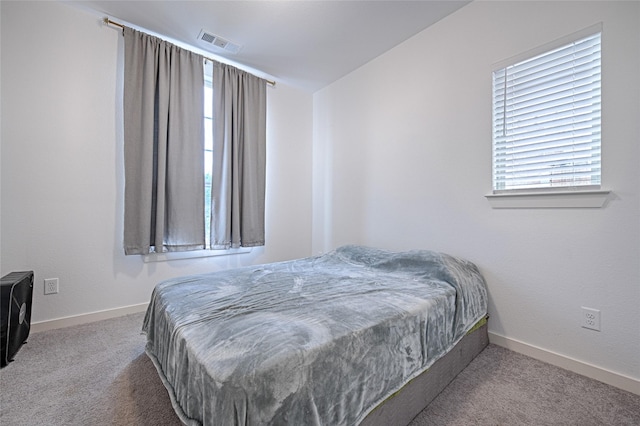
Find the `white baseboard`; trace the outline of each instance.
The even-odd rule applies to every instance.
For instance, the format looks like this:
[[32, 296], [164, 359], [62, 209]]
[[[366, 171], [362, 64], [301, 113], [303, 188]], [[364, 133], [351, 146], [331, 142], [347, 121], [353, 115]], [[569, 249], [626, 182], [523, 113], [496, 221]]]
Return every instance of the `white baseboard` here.
[[635, 394], [640, 395], [640, 380], [636, 379], [608, 370], [559, 354], [513, 339], [491, 332], [489, 332], [489, 339], [491, 343], [556, 366], [613, 386]]
[[108, 319], [114, 318], [134, 313], [144, 312], [147, 309], [148, 303], [143, 303], [141, 304], [133, 305], [107, 310], [72, 316], [34, 323], [31, 324], [31, 332], [38, 332], [50, 330], [77, 325]]

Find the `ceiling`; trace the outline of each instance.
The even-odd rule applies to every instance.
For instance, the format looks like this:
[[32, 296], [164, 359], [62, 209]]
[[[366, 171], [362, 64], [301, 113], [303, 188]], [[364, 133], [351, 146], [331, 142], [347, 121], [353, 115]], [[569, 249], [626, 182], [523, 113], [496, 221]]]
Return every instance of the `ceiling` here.
[[[160, 35], [172, 41], [192, 46], [211, 57], [251, 71], [263, 77], [311, 92], [315, 92], [363, 65], [470, 2], [466, 1], [281, 1], [102, 1], [71, 1], [67, 3], [128, 25]], [[231, 53], [197, 39], [203, 29], [242, 47], [238, 53]]]

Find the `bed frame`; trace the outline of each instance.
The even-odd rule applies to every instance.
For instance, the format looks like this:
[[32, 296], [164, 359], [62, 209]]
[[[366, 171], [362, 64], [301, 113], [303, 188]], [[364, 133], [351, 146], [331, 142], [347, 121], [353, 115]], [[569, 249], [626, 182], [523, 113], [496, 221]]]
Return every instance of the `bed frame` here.
[[399, 391], [376, 407], [360, 424], [360, 426], [373, 426], [406, 425], [434, 400], [446, 387], [489, 343], [487, 327], [487, 318], [481, 321], [469, 332], [445, 355], [436, 361], [430, 368], [407, 384]]

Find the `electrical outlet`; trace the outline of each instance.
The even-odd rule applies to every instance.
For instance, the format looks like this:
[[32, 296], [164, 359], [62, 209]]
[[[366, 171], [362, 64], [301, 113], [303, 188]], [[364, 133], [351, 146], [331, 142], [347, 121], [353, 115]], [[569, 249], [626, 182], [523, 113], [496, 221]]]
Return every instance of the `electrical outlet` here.
[[595, 309], [590, 308], [582, 307], [582, 322], [581, 324], [583, 328], [591, 329], [593, 330], [600, 331], [600, 311]]
[[45, 295], [52, 294], [57, 294], [59, 291], [59, 279], [57, 278], [52, 278], [48, 279], [44, 279], [44, 293]]

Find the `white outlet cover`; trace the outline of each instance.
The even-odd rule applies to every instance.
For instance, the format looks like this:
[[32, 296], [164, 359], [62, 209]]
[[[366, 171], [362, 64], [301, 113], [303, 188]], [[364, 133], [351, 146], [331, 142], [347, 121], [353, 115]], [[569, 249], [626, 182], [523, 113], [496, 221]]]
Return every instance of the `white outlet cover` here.
[[592, 308], [582, 307], [582, 316], [581, 327], [597, 331], [601, 331], [601, 325], [600, 310], [594, 309]]
[[57, 294], [59, 291], [59, 282], [58, 278], [53, 278], [49, 279], [45, 279], [44, 282], [44, 293], [45, 295], [52, 294]]

